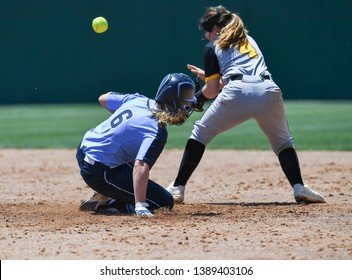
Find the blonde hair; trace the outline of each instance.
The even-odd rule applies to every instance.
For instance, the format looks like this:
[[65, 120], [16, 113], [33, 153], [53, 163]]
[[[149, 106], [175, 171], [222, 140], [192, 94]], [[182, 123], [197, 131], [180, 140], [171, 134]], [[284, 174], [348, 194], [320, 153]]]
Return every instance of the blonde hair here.
[[246, 29], [242, 20], [239, 16], [233, 13], [231, 15], [231, 19], [226, 26], [224, 26], [221, 30], [219, 38], [215, 43], [217, 45], [222, 49], [226, 49], [230, 47], [235, 46], [237, 47], [243, 44], [246, 45], [248, 42], [247, 36], [248, 32]]
[[170, 107], [164, 104], [156, 103], [156, 105], [158, 109], [153, 109], [151, 110], [152, 114], [156, 119], [158, 123], [164, 126], [166, 126], [166, 124], [173, 125], [181, 125], [186, 121], [188, 116], [186, 111], [182, 109], [178, 109], [177, 111]]

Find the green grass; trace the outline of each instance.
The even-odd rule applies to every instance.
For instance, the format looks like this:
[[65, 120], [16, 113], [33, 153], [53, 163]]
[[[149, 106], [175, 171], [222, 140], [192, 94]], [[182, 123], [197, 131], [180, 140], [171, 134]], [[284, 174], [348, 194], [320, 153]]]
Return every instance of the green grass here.
[[17, 106], [4, 106], [0, 107], [0, 120], [1, 118], [0, 128], [2, 132], [0, 138], [0, 148], [72, 148], [78, 145], [85, 132], [95, 126], [101, 121], [109, 115], [108, 111], [104, 110], [98, 105], [79, 104], [79, 105], [66, 104], [62, 105], [39, 105]]
[[[85, 132], [95, 126], [110, 114], [98, 104], [61, 104], [59, 105], [34, 105], [12, 106], [0, 106], [0, 148], [75, 148], [83, 136]], [[297, 149], [302, 150], [352, 150], [352, 101], [286, 101], [285, 108], [292, 136], [295, 140]], [[270, 147], [255, 121], [251, 120], [219, 135], [209, 144], [208, 149], [254, 149], [269, 150]], [[173, 149], [183, 149], [192, 129], [193, 124], [202, 114], [194, 113], [187, 123], [180, 127], [169, 126], [169, 138], [166, 148]]]
[[[285, 110], [291, 133], [295, 141], [296, 148], [300, 150], [352, 150], [352, 101], [285, 101]], [[257, 149], [266, 150], [271, 149], [264, 135], [254, 120], [250, 120], [217, 136], [207, 147], [211, 149]], [[178, 129], [172, 128], [168, 130], [178, 142], [183, 142], [182, 147], [188, 139], [184, 139], [184, 131], [175, 131]], [[169, 141], [168, 148], [177, 148], [180, 146], [173, 141]], [[186, 130], [191, 132], [193, 121], [186, 124]], [[198, 116], [196, 112], [192, 117]]]

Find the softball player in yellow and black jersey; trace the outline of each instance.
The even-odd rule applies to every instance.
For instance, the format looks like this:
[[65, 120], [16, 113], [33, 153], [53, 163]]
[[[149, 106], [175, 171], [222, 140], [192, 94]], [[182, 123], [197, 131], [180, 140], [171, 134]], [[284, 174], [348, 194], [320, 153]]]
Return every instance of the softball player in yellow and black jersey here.
[[202, 108], [202, 104], [209, 99], [215, 99], [199, 121], [195, 123], [191, 136], [187, 143], [176, 179], [168, 188], [169, 192], [173, 195], [175, 202], [182, 202], [184, 198], [185, 185], [202, 158], [206, 146], [216, 135], [250, 119], [255, 119], [261, 129], [267, 138], [273, 150], [278, 157], [281, 166], [289, 182], [294, 190], [294, 197], [297, 202], [312, 203], [325, 202], [323, 197], [303, 183], [298, 159], [286, 120], [281, 91], [274, 81], [265, 63], [264, 58], [255, 40], [249, 36], [240, 17], [230, 12], [223, 6], [207, 8], [198, 26], [205, 32], [204, 37], [209, 41], [204, 48], [204, 70], [192, 65], [187, 65], [190, 70], [206, 83], [204, 87], [196, 93], [198, 104], [198, 109]]

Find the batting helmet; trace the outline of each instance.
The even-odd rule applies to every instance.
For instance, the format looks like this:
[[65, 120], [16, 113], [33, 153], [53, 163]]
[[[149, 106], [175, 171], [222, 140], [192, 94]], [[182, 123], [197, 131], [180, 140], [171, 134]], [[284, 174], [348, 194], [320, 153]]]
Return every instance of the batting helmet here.
[[195, 85], [192, 79], [188, 76], [182, 73], [174, 73], [166, 75], [161, 82], [155, 97], [155, 101], [159, 103], [164, 104], [170, 107], [176, 111], [180, 109], [185, 109], [188, 115], [193, 111], [194, 104], [197, 100], [194, 95], [195, 91]]

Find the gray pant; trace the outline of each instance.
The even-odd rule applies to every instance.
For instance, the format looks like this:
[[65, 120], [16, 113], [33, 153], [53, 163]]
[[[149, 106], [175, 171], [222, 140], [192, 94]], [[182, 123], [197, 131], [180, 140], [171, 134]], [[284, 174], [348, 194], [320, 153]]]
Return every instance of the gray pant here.
[[266, 136], [272, 148], [276, 155], [283, 149], [294, 145], [287, 123], [283, 104], [282, 93], [279, 87], [271, 80], [264, 80], [259, 76], [243, 76], [242, 80], [230, 81], [223, 89], [199, 121], [195, 123], [192, 133], [191, 138], [196, 140], [206, 145], [218, 134], [236, 126], [252, 118], [256, 120], [259, 126]]

